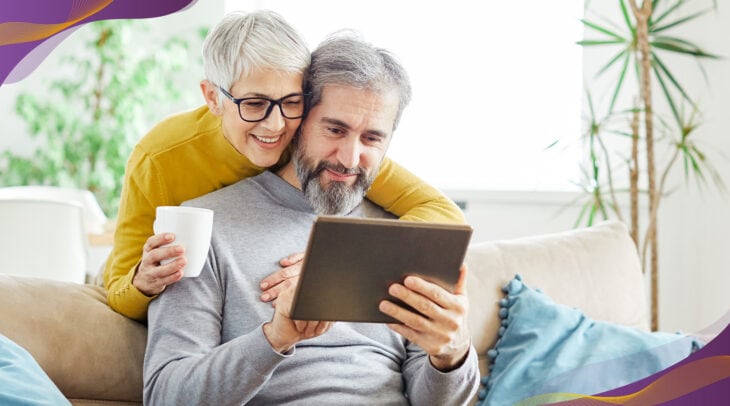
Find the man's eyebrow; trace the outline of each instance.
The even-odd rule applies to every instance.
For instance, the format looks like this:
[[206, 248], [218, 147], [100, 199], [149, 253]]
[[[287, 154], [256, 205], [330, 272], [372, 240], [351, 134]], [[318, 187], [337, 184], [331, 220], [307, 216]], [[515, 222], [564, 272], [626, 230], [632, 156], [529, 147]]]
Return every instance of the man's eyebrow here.
[[[348, 124], [338, 119], [334, 118], [326, 117], [322, 117], [321, 121], [327, 124], [338, 126], [346, 129], [350, 131], [351, 127]], [[375, 129], [369, 129], [364, 132], [367, 134], [373, 135], [384, 139], [388, 137], [388, 133]]]

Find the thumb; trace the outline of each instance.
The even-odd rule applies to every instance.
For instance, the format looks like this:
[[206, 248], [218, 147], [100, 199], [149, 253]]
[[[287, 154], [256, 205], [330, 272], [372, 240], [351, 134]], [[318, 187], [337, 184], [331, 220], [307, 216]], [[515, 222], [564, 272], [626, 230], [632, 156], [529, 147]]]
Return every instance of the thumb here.
[[454, 289], [454, 294], [461, 295], [466, 294], [467, 278], [467, 268], [466, 264], [462, 264], [459, 271], [460, 273], [459, 278], [456, 283]]

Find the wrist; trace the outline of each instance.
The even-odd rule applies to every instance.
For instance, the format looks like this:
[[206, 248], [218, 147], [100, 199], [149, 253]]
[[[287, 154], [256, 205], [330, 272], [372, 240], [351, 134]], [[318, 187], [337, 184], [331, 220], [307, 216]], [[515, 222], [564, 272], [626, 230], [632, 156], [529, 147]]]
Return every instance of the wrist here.
[[262, 327], [264, 336], [271, 346], [273, 350], [281, 354], [284, 354], [288, 352], [293, 348], [295, 343], [288, 342], [281, 337], [275, 330], [272, 322], [267, 322]]
[[454, 355], [430, 355], [429, 360], [432, 366], [438, 370], [445, 373], [455, 370], [462, 366], [468, 357], [470, 348], [472, 346], [468, 345], [464, 351]]

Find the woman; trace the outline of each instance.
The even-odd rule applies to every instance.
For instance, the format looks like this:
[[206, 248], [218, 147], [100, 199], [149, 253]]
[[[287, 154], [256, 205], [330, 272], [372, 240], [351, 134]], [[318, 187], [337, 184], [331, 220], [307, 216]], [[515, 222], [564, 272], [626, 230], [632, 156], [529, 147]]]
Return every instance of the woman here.
[[[168, 245], [173, 239], [164, 234], [150, 236], [157, 206], [179, 204], [257, 174], [288, 159], [288, 146], [301, 122], [303, 111], [302, 79], [310, 57], [305, 40], [278, 15], [268, 10], [247, 14], [235, 12], [228, 15], [210, 32], [203, 46], [203, 59], [206, 78], [200, 85], [206, 102], [205, 106], [167, 118], [152, 129], [135, 147], [128, 162], [112, 252], [106, 264], [104, 280], [110, 306], [131, 319], [145, 320], [148, 303], [169, 285], [180, 280], [186, 259], [180, 246]], [[427, 221], [464, 222], [463, 215], [449, 199], [396, 164], [386, 159], [366, 197], [402, 219]], [[282, 266], [292, 264], [283, 260]]]

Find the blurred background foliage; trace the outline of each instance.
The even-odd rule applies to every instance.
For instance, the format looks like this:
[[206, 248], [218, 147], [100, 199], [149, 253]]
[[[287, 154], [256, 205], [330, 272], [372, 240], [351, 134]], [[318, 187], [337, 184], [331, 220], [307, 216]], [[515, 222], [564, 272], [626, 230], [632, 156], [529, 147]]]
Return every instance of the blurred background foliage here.
[[[91, 23], [81, 28], [65, 41], [77, 41], [80, 45], [73, 52], [62, 56], [53, 77], [44, 84], [47, 90], [43, 94], [22, 92], [18, 95], [15, 106], [16, 113], [26, 122], [28, 134], [35, 139], [35, 150], [29, 155], [18, 154], [9, 148], [0, 154], [0, 186], [29, 185], [47, 185], [87, 189], [93, 192], [108, 217], [116, 218], [126, 162], [132, 148], [154, 123], [178, 109], [194, 107], [200, 100], [197, 83], [202, 77], [201, 44], [209, 28], [190, 29], [185, 35], [170, 35], [158, 42], [150, 34], [150, 23], [144, 20], [111, 20]], [[191, 72], [199, 72], [199, 76], [191, 77]]]

